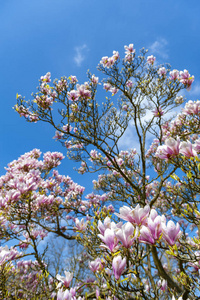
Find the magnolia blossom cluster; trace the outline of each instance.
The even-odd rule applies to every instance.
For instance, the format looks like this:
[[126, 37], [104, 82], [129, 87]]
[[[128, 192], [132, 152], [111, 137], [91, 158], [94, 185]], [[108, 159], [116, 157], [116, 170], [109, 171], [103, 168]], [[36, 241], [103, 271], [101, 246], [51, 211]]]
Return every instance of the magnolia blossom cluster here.
[[106, 68], [111, 68], [115, 63], [120, 58], [119, 53], [118, 51], [113, 51], [113, 55], [110, 57], [106, 56], [102, 57], [101, 62], [100, 60], [100, 64], [104, 65], [102, 66]]
[[[189, 140], [194, 139], [194, 140], [198, 138], [197, 131], [198, 133], [199, 125], [198, 121], [199, 117], [199, 101], [193, 101], [191, 100], [186, 103], [184, 108], [182, 110], [173, 121], [169, 122], [165, 122], [162, 126], [162, 131], [164, 140], [169, 137], [174, 137], [183, 135], [184, 136], [188, 136]], [[183, 97], [181, 96], [177, 96], [175, 100], [178, 104], [182, 103], [183, 101]]]
[[124, 57], [125, 62], [131, 63], [133, 60], [135, 55], [135, 51], [134, 46], [133, 44], [129, 44], [129, 46], [124, 46], [125, 50], [125, 59]]
[[[59, 165], [64, 156], [58, 152], [48, 152], [43, 155], [43, 160], [39, 160], [41, 153], [38, 149], [35, 149], [23, 155], [17, 160], [11, 162], [8, 166], [6, 175], [0, 177], [0, 200], [1, 224], [6, 231], [6, 226], [9, 226], [15, 236], [21, 235], [21, 239], [19, 239], [19, 247], [22, 249], [27, 248], [31, 243], [32, 239], [42, 240], [47, 236], [49, 228], [48, 222], [53, 225], [55, 217], [56, 219], [55, 209], [59, 212], [60, 204], [65, 209], [65, 213], [69, 213], [75, 209], [84, 212], [91, 208], [91, 202], [86, 200], [80, 200], [84, 191], [83, 187], [77, 184], [68, 176], [59, 175], [58, 171], [54, 170], [53, 169]], [[28, 215], [31, 214], [30, 227], [28, 231], [26, 231], [27, 225], [25, 227], [24, 215]], [[36, 222], [32, 221], [39, 219], [46, 223], [42, 223], [42, 227], [39, 226], [37, 220]], [[52, 175], [47, 176], [47, 174], [52, 170]], [[29, 204], [28, 206], [25, 199], [29, 199]]]
[[[169, 72], [169, 79], [175, 81], [173, 80], [177, 80], [179, 81], [184, 85], [185, 85], [187, 90], [189, 91], [194, 80], [194, 76], [191, 76], [188, 71], [189, 70], [179, 71], [175, 69]], [[160, 67], [157, 72], [158, 73], [160, 77], [165, 77], [167, 73], [167, 71], [165, 67]]]
[[0, 266], [2, 266], [5, 262], [15, 260], [13, 259], [18, 258], [22, 256], [22, 253], [19, 253], [16, 248], [13, 248], [13, 247], [9, 249], [8, 246], [4, 246], [6, 247], [0, 247]]
[[105, 90], [111, 92], [112, 94], [112, 96], [116, 94], [118, 93], [116, 92], [120, 91], [115, 87], [114, 87], [109, 83], [104, 83], [103, 87], [104, 87]]
[[91, 92], [89, 88], [88, 83], [86, 83], [82, 85], [78, 85], [77, 83], [77, 89], [75, 90], [71, 90], [71, 91], [67, 93], [69, 100], [73, 101], [74, 102], [78, 101], [79, 99], [83, 100], [87, 100], [91, 98]]
[[19, 105], [17, 103], [14, 107], [15, 111], [21, 116], [23, 116], [29, 120], [31, 122], [37, 122], [39, 120], [38, 115], [38, 114], [32, 112], [31, 113], [27, 107], [26, 109], [23, 105]]
[[[175, 245], [182, 233], [180, 229], [179, 222], [175, 225], [173, 221], [166, 223], [166, 219], [164, 215], [159, 216], [156, 210], [152, 209], [147, 205], [142, 209], [139, 204], [133, 209], [123, 205], [120, 209], [120, 213], [115, 213], [118, 217], [128, 222], [124, 224], [121, 222], [117, 223], [111, 222], [110, 218], [106, 217], [103, 224], [99, 219], [98, 228], [100, 232], [99, 237], [102, 241], [101, 247], [105, 248], [114, 253], [118, 251], [122, 246], [129, 249], [134, 245], [136, 240], [140, 242], [149, 244], [153, 246], [157, 242], [162, 240], [167, 244], [171, 246]], [[122, 274], [126, 266], [126, 258], [122, 259], [121, 255], [114, 257], [112, 266], [115, 278], [118, 280]], [[94, 272], [102, 268], [101, 262], [99, 259], [89, 266]]]
[[195, 101], [194, 101], [191, 100], [187, 102], [183, 110], [182, 109], [183, 114], [188, 115], [199, 115], [200, 111], [200, 102], [199, 100]]
[[[9, 287], [6, 299], [10, 299], [15, 296], [19, 299], [25, 298], [28, 294], [29, 296], [36, 291], [41, 292], [42, 284], [42, 277], [43, 279], [41, 267], [38, 261], [28, 260], [23, 259], [25, 253], [19, 252], [15, 247], [8, 248], [8, 246], [0, 247], [0, 273], [5, 275], [3, 280], [8, 279], [9, 284], [5, 288]], [[3, 286], [5, 283], [2, 279], [1, 283], [1, 287], [0, 291], [2, 297], [2, 292]], [[48, 283], [50, 288], [50, 280]], [[43, 263], [44, 267], [47, 266]], [[16, 288], [17, 285], [17, 290]]]
[[[169, 79], [174, 81], [177, 80], [183, 84], [184, 85], [185, 85], [187, 90], [190, 90], [191, 88], [191, 86], [194, 80], [194, 76], [191, 76], [188, 71], [188, 70], [185, 69], [184, 71], [179, 71], [176, 69], [175, 69], [169, 72]], [[157, 71], [158, 75], [162, 78], [165, 78], [167, 74], [167, 69], [164, 67], [160, 67]], [[153, 55], [147, 57], [147, 62], [148, 64], [153, 66], [154, 63], [156, 59]]]
[[147, 63], [151, 65], [153, 65], [156, 59], [153, 55], [151, 55], [147, 57]]
[[169, 74], [170, 74], [170, 79], [173, 80], [178, 80], [184, 85], [185, 85], [187, 90], [190, 90], [191, 88], [191, 86], [194, 80], [194, 76], [191, 76], [188, 71], [188, 70], [185, 69], [184, 71], [179, 71], [175, 69], [176, 70], [172, 70]]
[[193, 144], [189, 141], [183, 141], [181, 142], [179, 136], [176, 140], [173, 138], [169, 138], [165, 140], [165, 144], [161, 146], [158, 147], [156, 153], [155, 152], [156, 157], [160, 157], [159, 158], [168, 160], [170, 158], [175, 157], [180, 154], [181, 154], [187, 157], [188, 158], [197, 156], [197, 155], [200, 151], [200, 140], [196, 140], [195, 144]]

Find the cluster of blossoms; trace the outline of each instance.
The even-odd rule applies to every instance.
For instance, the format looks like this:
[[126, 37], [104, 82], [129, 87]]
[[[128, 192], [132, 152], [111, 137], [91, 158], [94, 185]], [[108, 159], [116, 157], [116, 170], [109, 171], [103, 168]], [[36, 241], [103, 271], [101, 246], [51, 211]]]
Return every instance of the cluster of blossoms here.
[[125, 59], [124, 57], [125, 62], [131, 63], [133, 60], [135, 56], [135, 51], [134, 46], [133, 44], [129, 44], [129, 46], [124, 46], [125, 50]]
[[179, 153], [187, 157], [188, 158], [197, 156], [198, 153], [200, 153], [200, 140], [196, 140], [195, 144], [193, 144], [189, 141], [184, 141], [180, 142], [180, 138], [179, 137], [175, 140], [174, 138], [169, 138], [165, 140], [165, 145], [159, 146], [157, 149], [155, 156], [160, 158], [169, 160], [168, 159], [176, 156], [180, 154]]
[[[175, 80], [179, 80], [183, 85], [185, 85], [187, 90], [189, 91], [194, 80], [194, 76], [191, 76], [187, 70], [181, 71], [179, 71], [175, 69], [169, 72], [169, 79], [175, 81]], [[158, 69], [157, 73], [158, 73], [160, 77], [165, 77], [167, 73], [167, 71], [165, 67], [162, 67]]]
[[115, 87], [114, 87], [109, 83], [104, 83], [104, 85], [103, 85], [105, 90], [111, 92], [113, 96], [114, 95], [118, 93], [116, 92], [120, 91]]
[[[176, 69], [175, 69], [169, 72], [169, 79], [173, 81], [177, 80], [183, 84], [184, 85], [185, 85], [187, 90], [189, 91], [191, 88], [192, 83], [194, 82], [194, 76], [191, 76], [188, 71], [188, 70], [185, 69], [184, 71], [179, 71]], [[158, 75], [163, 78], [166, 77], [167, 73], [167, 69], [164, 67], [160, 67], [157, 71]], [[147, 62], [148, 64], [153, 66], [156, 59], [153, 55], [147, 57]]]
[[120, 58], [119, 53], [118, 51], [113, 51], [113, 55], [110, 57], [107, 56], [103, 57], [102, 58], [100, 62], [101, 65], [102, 63], [103, 67], [107, 68], [111, 68], [115, 63]]
[[[175, 224], [170, 220], [166, 225], [166, 219], [164, 215], [160, 216], [158, 214], [154, 209], [152, 209], [147, 205], [142, 209], [139, 204], [133, 209], [123, 205], [120, 209], [120, 213], [115, 213], [118, 217], [128, 222], [124, 224], [122, 222], [118, 223], [111, 222], [110, 218], [106, 217], [103, 224], [99, 219], [98, 227], [100, 234], [98, 235], [103, 242], [102, 247], [112, 252], [117, 252], [122, 246], [128, 249], [134, 244], [137, 239], [140, 242], [149, 244], [154, 245], [158, 241], [165, 241], [168, 245], [173, 246], [178, 240], [182, 234], [179, 223]], [[126, 258], [122, 259], [120, 255], [113, 259], [113, 271], [117, 281], [123, 272], [126, 265]], [[94, 269], [94, 265], [91, 269], [96, 270], [102, 267], [99, 259]]]
[[176, 70], [174, 70], [169, 73], [171, 81], [172, 80], [178, 80], [184, 85], [185, 85], [187, 90], [189, 91], [191, 88], [191, 86], [194, 80], [194, 76], [191, 76], [188, 71], [188, 70], [185, 69], [184, 71], [179, 71], [175, 69]]
[[156, 59], [153, 55], [151, 55], [147, 57], [147, 63], [151, 65], [153, 65]]
[[[21, 299], [28, 296], [27, 295], [31, 296], [32, 293], [35, 293], [35, 290], [40, 290], [42, 283], [42, 272], [41, 267], [37, 261], [28, 260], [21, 260], [24, 256], [24, 252], [18, 252], [17, 248], [11, 247], [9, 250], [8, 245], [4, 247], [0, 247], [0, 269], [1, 283], [0, 294], [2, 297], [2, 292], [5, 288], [6, 291], [5, 279], [8, 279], [10, 289], [8, 291], [6, 299], [10, 299], [16, 296]], [[16, 290], [16, 284], [18, 285]], [[42, 292], [41, 295], [42, 297]]]
[[86, 100], [91, 98], [91, 91], [89, 89], [88, 83], [86, 83], [82, 85], [78, 85], [77, 83], [77, 90], [71, 90], [71, 91], [67, 93], [69, 100], [73, 101], [74, 102], [75, 102], [81, 99], [82, 100]]
[[[162, 126], [163, 139], [165, 140], [169, 137], [174, 137], [183, 135], [184, 136], [188, 136], [189, 140], [194, 140], [198, 139], [198, 135], [195, 133], [198, 133], [199, 123], [199, 101], [193, 101], [191, 100], [186, 103], [184, 108], [183, 108], [181, 113], [179, 113], [175, 119], [169, 123], [170, 122], [165, 122]], [[182, 96], [178, 96], [175, 100], [176, 103], [180, 104], [184, 101]]]
[[[82, 212], [88, 210], [91, 205], [88, 201], [81, 200], [81, 197], [84, 191], [83, 187], [77, 184], [68, 176], [61, 176], [54, 168], [58, 166], [64, 157], [60, 152], [48, 152], [44, 154], [43, 161], [39, 160], [41, 153], [38, 149], [34, 149], [34, 150], [21, 156], [17, 161], [11, 162], [8, 166], [6, 175], [2, 176], [0, 179], [0, 201], [1, 223], [5, 229], [9, 225], [15, 235], [20, 236], [19, 243], [19, 248], [27, 248], [33, 239], [38, 240], [43, 240], [45, 236], [47, 236], [49, 229], [48, 221], [52, 226], [57, 215], [59, 215], [59, 208], [61, 204], [67, 214], [74, 209], [78, 209]], [[26, 232], [27, 226], [24, 219], [24, 215], [30, 215], [35, 221], [30, 221], [30, 228]], [[24, 201], [25, 198], [29, 199], [29, 206]], [[46, 176], [52, 169], [52, 175]], [[57, 210], [57, 214], [55, 213], [55, 209]], [[41, 220], [38, 222], [38, 218]]]

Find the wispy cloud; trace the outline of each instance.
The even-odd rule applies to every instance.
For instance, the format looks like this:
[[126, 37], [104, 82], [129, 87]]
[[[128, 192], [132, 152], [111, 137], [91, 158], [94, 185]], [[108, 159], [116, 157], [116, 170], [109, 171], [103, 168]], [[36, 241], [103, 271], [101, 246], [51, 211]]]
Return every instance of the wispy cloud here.
[[88, 50], [88, 48], [86, 44], [83, 44], [83, 45], [75, 47], [75, 51], [74, 60], [77, 66], [80, 67], [82, 63], [85, 59], [85, 55]]
[[163, 38], [160, 38], [154, 42], [148, 47], [151, 53], [152, 53], [159, 56], [163, 59], [167, 59], [168, 57], [168, 47], [167, 49], [168, 42], [167, 40]]

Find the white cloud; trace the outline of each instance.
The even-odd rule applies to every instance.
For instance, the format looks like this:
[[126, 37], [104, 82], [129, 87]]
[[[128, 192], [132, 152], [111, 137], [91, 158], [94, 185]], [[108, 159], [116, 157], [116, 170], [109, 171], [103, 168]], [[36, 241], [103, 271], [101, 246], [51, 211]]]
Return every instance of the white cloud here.
[[152, 52], [154, 55], [158, 55], [159, 56], [163, 59], [167, 59], [168, 57], [168, 49], [167, 47], [168, 43], [166, 39], [162, 38], [161, 38], [157, 40], [148, 47], [151, 55]]
[[88, 50], [88, 48], [86, 44], [81, 45], [83, 46], [79, 46], [75, 47], [75, 51], [74, 60], [77, 66], [80, 67], [82, 63], [85, 59], [85, 54]]

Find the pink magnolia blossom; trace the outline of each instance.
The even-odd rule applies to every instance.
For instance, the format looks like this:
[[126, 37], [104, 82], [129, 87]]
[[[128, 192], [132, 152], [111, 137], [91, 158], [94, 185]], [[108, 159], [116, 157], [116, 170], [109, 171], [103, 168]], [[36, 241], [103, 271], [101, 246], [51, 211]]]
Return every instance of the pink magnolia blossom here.
[[153, 114], [155, 117], [159, 117], [163, 115], [164, 113], [164, 112], [161, 107], [156, 108], [153, 112]]
[[92, 83], [96, 85], [97, 83], [98, 85], [99, 78], [97, 77], [94, 76], [96, 75], [92, 75], [91, 80]]
[[168, 159], [173, 156], [175, 156], [179, 154], [180, 143], [180, 139], [178, 137], [176, 141], [174, 138], [168, 138], [170, 139], [166, 139], [165, 143], [166, 144], [158, 147], [155, 155], [160, 158], [163, 159]]
[[64, 292], [62, 289], [59, 289], [57, 293], [57, 300], [74, 300], [78, 298], [74, 297], [74, 295], [73, 295], [74, 293], [71, 293], [71, 288], [70, 290], [66, 289]]
[[118, 51], [113, 51], [113, 56], [111, 57], [106, 56], [101, 58], [100, 64], [104, 65], [102, 66], [108, 68], [112, 67], [119, 58], [119, 54]]
[[119, 256], [115, 256], [113, 259], [112, 266], [115, 278], [118, 280], [122, 274], [126, 265], [126, 257], [125, 257], [122, 259], [121, 255], [117, 255]]
[[104, 219], [104, 223], [102, 223], [100, 219], [98, 222], [98, 228], [101, 234], [104, 235], [104, 233], [107, 228], [111, 228], [111, 221], [109, 217], [108, 216]]
[[109, 91], [111, 87], [111, 84], [109, 83], [104, 83], [104, 85], [103, 86], [106, 91]]
[[169, 75], [170, 75], [169, 79], [170, 77], [170, 80], [174, 80], [179, 79], [179, 71], [175, 69], [171, 71], [170, 71]]
[[126, 82], [126, 86], [129, 88], [132, 88], [134, 84], [132, 81], [133, 80], [129, 80]]
[[58, 140], [62, 139], [62, 138], [64, 134], [64, 133], [57, 131], [55, 132], [55, 136], [52, 138]]
[[140, 235], [139, 237], [140, 241], [150, 244], [155, 244], [156, 240], [157, 240], [160, 238], [162, 231], [162, 227], [161, 223], [162, 221], [162, 217], [160, 216], [158, 216], [157, 212], [153, 209], [152, 208], [150, 215], [147, 220], [147, 224], [145, 227], [143, 224], [140, 230]]
[[149, 56], [147, 58], [147, 63], [153, 65], [156, 59], [153, 55]]
[[183, 110], [182, 110], [184, 114], [189, 115], [198, 115], [200, 112], [200, 102], [199, 100], [195, 101], [190, 100], [190, 101], [187, 102]]
[[117, 238], [121, 241], [124, 247], [129, 248], [132, 246], [138, 235], [138, 228], [136, 228], [136, 231], [133, 225], [129, 222], [125, 223], [120, 229], [116, 229], [115, 234]]
[[133, 44], [129, 44], [129, 46], [124, 45], [126, 46], [124, 46], [125, 52], [126, 53], [135, 53], [134, 45]]
[[104, 235], [104, 233], [107, 228], [115, 230], [116, 229], [117, 229], [121, 228], [122, 224], [122, 222], [120, 222], [116, 224], [113, 222], [111, 222], [110, 218], [108, 216], [104, 219], [104, 223], [102, 223], [100, 219], [98, 222], [98, 228], [101, 234]]
[[91, 98], [91, 92], [86, 85], [82, 84], [84, 85], [78, 85], [77, 83], [77, 88], [78, 96], [81, 98], [86, 100]]
[[167, 226], [165, 222], [162, 222], [162, 229], [163, 237], [167, 243], [171, 246], [173, 246], [180, 237], [182, 235], [182, 231], [180, 230], [180, 226], [178, 222], [176, 225], [175, 225], [173, 221], [170, 220], [167, 224]]
[[73, 127], [69, 124], [65, 124], [67, 125], [63, 125], [63, 130], [67, 132], [68, 132], [72, 131]]
[[200, 153], [200, 139], [198, 139], [195, 141], [194, 148], [198, 153]]
[[100, 270], [104, 267], [103, 266], [100, 258], [97, 258], [93, 261], [91, 261], [87, 264], [89, 264], [89, 267], [92, 272], [95, 272]]
[[102, 63], [103, 67], [106, 67], [108, 62], [108, 56], [104, 56], [104, 58], [103, 56], [100, 62], [101, 65]]
[[137, 225], [146, 224], [146, 218], [148, 217], [150, 210], [150, 208], [147, 204], [144, 208], [140, 208], [140, 207], [139, 203], [135, 208], [136, 209], [132, 209], [126, 206], [121, 207], [120, 209], [120, 213], [115, 213], [118, 217], [125, 220], [129, 222]]
[[100, 152], [98, 155], [98, 152], [95, 150], [91, 150], [90, 153], [90, 160], [92, 161], [97, 159], [101, 156]]
[[69, 79], [72, 84], [76, 84], [78, 81], [77, 77], [72, 75], [68, 77], [70, 78]]
[[79, 93], [75, 90], [71, 90], [71, 91], [67, 93], [69, 100], [73, 101], [77, 101], [79, 98]]
[[181, 154], [182, 154], [189, 158], [192, 157], [193, 157], [197, 156], [197, 152], [195, 151], [194, 147], [191, 143], [190, 141], [184, 141], [180, 143], [180, 150], [179, 150]]
[[0, 247], [0, 266], [4, 264], [7, 260], [8, 261], [15, 259], [17, 257], [21, 257], [19, 256], [23, 253], [20, 253], [14, 248], [13, 247], [9, 249], [7, 245], [4, 247]]
[[134, 46], [133, 44], [129, 44], [129, 46], [124, 46], [125, 50], [126, 50], [125, 53], [126, 54], [125, 57], [125, 61], [129, 63], [134, 59], [134, 57], [135, 51]]
[[158, 286], [158, 288], [159, 286], [162, 291], [166, 291], [167, 287], [167, 281], [163, 279], [161, 280], [159, 280], [157, 284]]
[[185, 85], [187, 90], [190, 90], [191, 88], [191, 86], [194, 80], [194, 76], [191, 76], [187, 70], [183, 70], [185, 71], [180, 71], [180, 79], [179, 79], [181, 83]]
[[40, 80], [44, 82], [49, 82], [47, 83], [51, 82], [51, 73], [49, 72], [47, 72], [46, 75], [40, 77]]
[[116, 61], [120, 58], [119, 52], [117, 51], [113, 51], [113, 56], [112, 56], [115, 62]]
[[115, 234], [114, 230], [112, 229], [107, 228], [104, 233], [104, 235], [98, 234], [98, 235], [101, 239], [106, 245], [107, 246], [103, 245], [101, 246], [104, 247], [108, 249], [112, 252], [114, 252], [117, 248], [118, 243], [118, 239]]
[[159, 69], [157, 72], [158, 73], [160, 77], [165, 77], [167, 72], [166, 68], [164, 67], [162, 67], [160, 68]]
[[109, 90], [112, 94], [112, 96], [118, 93], [119, 90], [115, 87], [111, 87]]
[[88, 222], [87, 221], [85, 222], [86, 221], [82, 218], [80, 221], [77, 217], [75, 220], [76, 227], [73, 228], [76, 230], [81, 231], [85, 231], [87, 227]]
[[60, 282], [57, 287], [60, 288], [62, 285], [63, 284], [66, 288], [69, 287], [71, 280], [72, 282], [73, 277], [73, 273], [68, 272], [64, 271], [65, 275], [66, 276], [62, 276], [58, 274], [57, 273], [56, 277]]

